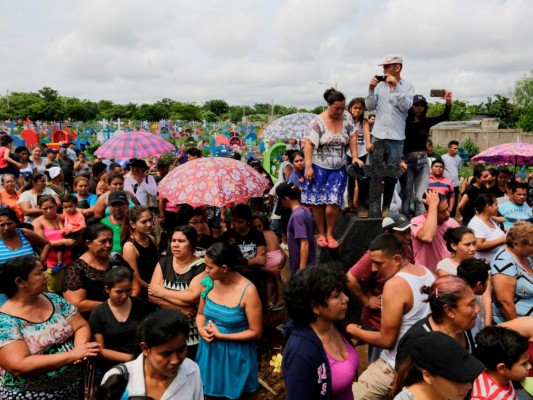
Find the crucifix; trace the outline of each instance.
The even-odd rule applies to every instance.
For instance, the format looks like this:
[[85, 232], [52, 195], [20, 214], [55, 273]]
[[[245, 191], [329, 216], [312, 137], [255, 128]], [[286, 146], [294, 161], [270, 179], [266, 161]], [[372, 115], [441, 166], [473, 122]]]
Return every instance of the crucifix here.
[[381, 203], [381, 193], [382, 195], [381, 185], [384, 178], [388, 177], [397, 179], [403, 175], [403, 171], [401, 169], [399, 164], [395, 164], [387, 165], [383, 164], [383, 157], [385, 150], [383, 142], [379, 141], [374, 146], [373, 152], [369, 154], [370, 160], [370, 165], [366, 165], [362, 168], [359, 168], [355, 163], [348, 167], [348, 174], [356, 179], [360, 179], [366, 176], [369, 180], [369, 193], [368, 197], [369, 207], [369, 212], [368, 216], [371, 218], [382, 218]]

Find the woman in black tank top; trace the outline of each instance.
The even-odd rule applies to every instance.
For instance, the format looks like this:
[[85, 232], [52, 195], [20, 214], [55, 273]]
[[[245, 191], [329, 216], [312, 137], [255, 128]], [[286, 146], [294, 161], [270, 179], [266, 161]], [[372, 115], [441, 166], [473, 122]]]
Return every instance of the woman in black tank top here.
[[128, 210], [127, 217], [123, 225], [121, 236], [123, 247], [123, 257], [130, 265], [134, 271], [134, 277], [141, 287], [140, 292], [131, 294], [134, 296], [139, 296], [146, 300], [148, 299], [147, 292], [149, 284], [156, 266], [159, 261], [159, 253], [155, 239], [150, 235], [153, 230], [153, 222], [151, 210], [143, 206], [136, 206]]

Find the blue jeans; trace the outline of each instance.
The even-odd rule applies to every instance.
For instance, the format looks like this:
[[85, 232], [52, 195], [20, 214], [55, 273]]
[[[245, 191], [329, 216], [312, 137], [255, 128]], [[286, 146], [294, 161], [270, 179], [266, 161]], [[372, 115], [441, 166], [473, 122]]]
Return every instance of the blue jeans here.
[[409, 220], [412, 216], [411, 207], [411, 203], [413, 199], [413, 192], [414, 194], [415, 216], [422, 215], [425, 211], [422, 199], [423, 194], [427, 190], [429, 182], [429, 166], [426, 154], [409, 153], [404, 155], [404, 160], [407, 165], [407, 169], [403, 176], [400, 178], [400, 182], [402, 190], [402, 212]]

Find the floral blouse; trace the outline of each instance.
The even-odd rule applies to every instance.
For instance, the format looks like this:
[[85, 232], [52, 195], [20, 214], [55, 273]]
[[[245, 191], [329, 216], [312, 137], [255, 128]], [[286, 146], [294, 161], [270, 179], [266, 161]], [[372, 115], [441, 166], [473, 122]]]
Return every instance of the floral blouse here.
[[[28, 347], [29, 351], [32, 355], [46, 355], [67, 352], [74, 348], [74, 332], [68, 320], [76, 314], [77, 309], [61, 297], [53, 293], [43, 293], [52, 304], [53, 310], [51, 316], [45, 321], [36, 323], [4, 313], [0, 311], [0, 348], [22, 339]], [[34, 399], [49, 398], [52, 393], [55, 399], [66, 399], [78, 390], [81, 382], [81, 366], [75, 365], [68, 365], [55, 370], [36, 376], [14, 376], [8, 372], [0, 369], [0, 399]]]

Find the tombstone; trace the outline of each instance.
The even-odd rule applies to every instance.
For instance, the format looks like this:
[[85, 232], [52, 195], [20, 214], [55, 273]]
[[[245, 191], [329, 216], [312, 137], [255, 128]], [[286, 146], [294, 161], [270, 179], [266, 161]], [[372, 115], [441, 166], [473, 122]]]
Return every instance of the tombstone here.
[[369, 218], [379, 218], [382, 216], [381, 205], [381, 193], [382, 195], [381, 185], [383, 178], [387, 177], [398, 178], [402, 176], [403, 172], [398, 164], [384, 165], [382, 162], [385, 150], [383, 142], [379, 141], [374, 146], [374, 151], [369, 155], [370, 159], [370, 165], [366, 165], [362, 168], [359, 168], [355, 165], [351, 165], [348, 169], [348, 174], [357, 179], [365, 177], [369, 178], [370, 183], [369, 188], [368, 203], [369, 201]]
[[25, 140], [27, 147], [31, 147], [39, 143], [39, 136], [37, 132], [33, 130], [29, 129], [25, 129], [21, 134], [21, 138]]
[[374, 161], [374, 165], [366, 165], [362, 168], [357, 168], [351, 165], [348, 169], [348, 174], [357, 178], [365, 176], [369, 178], [370, 182], [369, 199], [369, 218], [359, 218], [352, 214], [347, 214], [339, 213], [338, 220], [333, 234], [339, 243], [338, 249], [317, 248], [317, 262], [322, 263], [332, 261], [341, 262], [345, 269], [347, 270], [357, 262], [367, 249], [372, 240], [382, 232], [381, 193], [381, 182], [384, 177], [400, 177], [403, 173], [399, 165], [385, 165], [381, 162], [384, 150], [383, 143], [378, 142], [375, 146], [374, 150], [370, 155], [370, 163]]

